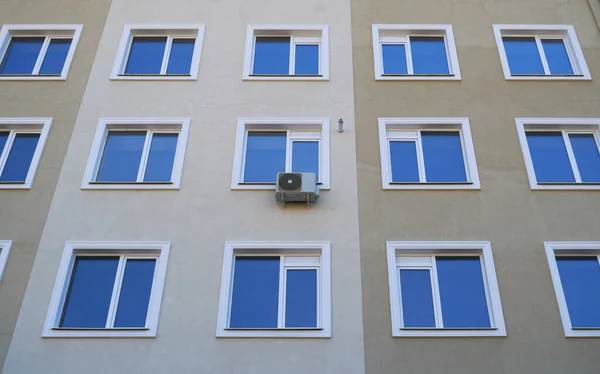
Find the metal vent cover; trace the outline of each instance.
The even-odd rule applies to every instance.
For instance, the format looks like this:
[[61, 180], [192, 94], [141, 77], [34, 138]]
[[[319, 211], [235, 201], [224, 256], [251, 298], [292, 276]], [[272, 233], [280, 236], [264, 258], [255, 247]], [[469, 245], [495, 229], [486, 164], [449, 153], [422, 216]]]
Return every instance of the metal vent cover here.
[[302, 185], [302, 179], [300, 174], [296, 173], [285, 173], [280, 175], [278, 182], [278, 184], [282, 190], [293, 191], [299, 189]]

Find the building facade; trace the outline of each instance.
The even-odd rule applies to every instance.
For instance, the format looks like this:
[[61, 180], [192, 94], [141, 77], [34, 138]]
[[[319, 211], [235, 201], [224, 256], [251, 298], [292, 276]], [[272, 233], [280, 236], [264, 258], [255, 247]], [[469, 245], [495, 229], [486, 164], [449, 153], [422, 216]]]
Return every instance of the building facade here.
[[[600, 236], [600, 85], [600, 3], [596, 0], [559, 1], [396, 2], [379, 0], [281, 2], [272, 1], [114, 0], [31, 4], [14, 1], [0, 3], [0, 220], [0, 365], [5, 373], [373, 373], [597, 373], [600, 319]], [[320, 195], [315, 204], [279, 204], [274, 197], [278, 172], [314, 172]]]

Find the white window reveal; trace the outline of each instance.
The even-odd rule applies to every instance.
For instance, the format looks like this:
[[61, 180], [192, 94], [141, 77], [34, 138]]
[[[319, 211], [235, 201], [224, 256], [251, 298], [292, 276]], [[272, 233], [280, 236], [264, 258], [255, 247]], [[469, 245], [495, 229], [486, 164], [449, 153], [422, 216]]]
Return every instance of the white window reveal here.
[[12, 246], [12, 241], [8, 240], [0, 240], [0, 282], [2, 281], [2, 277], [5, 269]]

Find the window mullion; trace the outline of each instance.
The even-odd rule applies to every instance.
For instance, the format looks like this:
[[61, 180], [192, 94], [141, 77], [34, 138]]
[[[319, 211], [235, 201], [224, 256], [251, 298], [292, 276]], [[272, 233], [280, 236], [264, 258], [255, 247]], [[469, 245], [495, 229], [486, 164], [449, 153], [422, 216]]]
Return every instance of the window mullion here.
[[426, 174], [424, 158], [424, 154], [423, 150], [422, 143], [421, 131], [418, 131], [417, 136], [416, 144], [417, 158], [419, 175], [419, 179], [421, 183], [425, 183], [427, 182], [426, 178]]
[[576, 183], [582, 183], [582, 181], [578, 168], [574, 153], [570, 141], [568, 132], [564, 131], [563, 130], [562, 134], [569, 160], [572, 170]]
[[165, 45], [165, 49], [163, 55], [163, 59], [161, 65], [160, 75], [165, 75], [168, 67], [168, 63], [171, 51], [172, 44], [173, 38], [172, 36], [168, 36]]
[[461, 147], [466, 178], [467, 178], [467, 182], [472, 182], [471, 175], [470, 166], [468, 160], [467, 150], [466, 150], [464, 138], [462, 128], [459, 132], [460, 139], [461, 143]]
[[10, 154], [10, 150], [12, 147], [12, 145], [16, 136], [16, 131], [11, 131], [8, 137], [3, 150], [1, 154], [0, 155], [0, 176], [1, 176], [9, 155]]
[[294, 37], [290, 37], [290, 48], [289, 67], [289, 74], [291, 75], [295, 75], [295, 59], [296, 45], [294, 39]]
[[535, 39], [538, 50], [539, 56], [540, 54], [540, 59], [542, 63], [545, 75], [550, 75], [551, 73], [549, 67], [543, 47], [541, 40], [541, 38], [536, 36]]
[[431, 278], [434, 307], [435, 316], [436, 324], [436, 328], [444, 328], [443, 320], [443, 316], [441, 306], [441, 298], [439, 288], [439, 281], [437, 276], [437, 272], [436, 257], [432, 256]]
[[32, 72], [31, 74], [34, 75], [38, 75], [40, 70], [51, 39], [48, 35], [44, 41], [41, 48], [37, 59]]
[[146, 170], [148, 158], [149, 158], [149, 153], [153, 135], [153, 132], [149, 130], [146, 134], [145, 142], [143, 147], [141, 161], [140, 159], [140, 164], [136, 181], [139, 182], [143, 182]]
[[286, 293], [285, 293], [287, 274], [287, 270], [284, 264], [285, 257], [281, 255], [280, 260], [279, 283], [278, 308], [278, 315], [277, 328], [285, 328], [285, 301]]
[[110, 304], [107, 317], [106, 328], [113, 328], [114, 326], [120, 293], [125, 270], [126, 260], [125, 256], [120, 256], [119, 261], [117, 268], [115, 280]]
[[414, 74], [414, 71], [412, 59], [412, 55], [410, 41], [410, 37], [406, 37], [405, 49], [405, 53], [407, 61], [407, 74], [411, 75]]
[[292, 148], [293, 142], [291, 138], [291, 131], [289, 130], [287, 131], [286, 140], [286, 154], [285, 171], [288, 172], [292, 172]]

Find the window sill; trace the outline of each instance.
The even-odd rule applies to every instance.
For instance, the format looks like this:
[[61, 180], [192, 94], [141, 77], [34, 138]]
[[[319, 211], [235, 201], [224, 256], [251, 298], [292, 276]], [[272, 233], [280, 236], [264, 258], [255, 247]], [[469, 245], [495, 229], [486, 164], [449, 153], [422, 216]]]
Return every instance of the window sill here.
[[393, 337], [495, 337], [503, 337], [507, 336], [506, 331], [495, 328], [458, 328], [454, 329], [450, 328], [428, 328], [424, 329], [414, 328], [401, 328], [401, 329], [393, 332]]
[[96, 328], [86, 329], [88, 328], [62, 328], [56, 327], [44, 331], [42, 335], [43, 338], [152, 338], [156, 337], [156, 331], [148, 328], [114, 328], [110, 329]]
[[113, 74], [111, 76], [111, 80], [121, 80], [144, 81], [193, 81], [197, 80], [197, 76], [194, 76], [190, 74], [174, 75], [146, 75], [142, 74], [138, 75], [132, 74]]
[[505, 80], [517, 80], [532, 81], [557, 80], [562, 81], [560, 80], [568, 81], [573, 80], [588, 81], [592, 80], [591, 76], [581, 75], [509, 75], [505, 75]]
[[245, 75], [242, 80], [253, 81], [251, 80], [266, 81], [328, 81], [330, 77], [323, 75]]
[[463, 183], [404, 183], [393, 182], [389, 183], [383, 183], [383, 190], [480, 190], [480, 184], [471, 182]]
[[531, 184], [531, 189], [534, 190], [600, 190], [600, 183], [539, 183], [535, 184]]
[[442, 74], [438, 75], [434, 74], [412, 75], [388, 74], [384, 74], [380, 75], [376, 75], [375, 79], [383, 81], [387, 80], [396, 81], [406, 81], [410, 80], [421, 81], [427, 81], [431, 80], [436, 81], [460, 81], [461, 79], [460, 74]]
[[239, 329], [225, 328], [217, 331], [217, 337], [222, 338], [331, 338], [331, 333], [322, 328], [292, 328], [280, 329], [276, 328], [268, 329], [261, 329], [247, 328]]
[[[275, 183], [238, 183], [236, 184], [232, 184], [231, 189], [234, 190], [271, 190], [275, 191], [276, 187]], [[317, 183], [319, 190], [329, 190], [330, 188], [329, 184], [321, 183]]]
[[33, 182], [6, 182], [2, 181], [1, 183], [0, 181], [0, 189], [7, 189], [22, 190], [26, 190], [31, 189], [32, 183]]
[[136, 183], [131, 183], [127, 182], [119, 183], [109, 182], [111, 183], [99, 182], [84, 182], [81, 187], [82, 190], [179, 190], [179, 183], [168, 182], [160, 183], [146, 183], [142, 182]]
[[67, 77], [62, 75], [11, 75], [5, 74], [7, 75], [0, 75], [0, 81], [66, 81]]
[[565, 337], [570, 338], [581, 338], [596, 337], [594, 338], [600, 337], [600, 328], [571, 328], [569, 329], [565, 329]]

